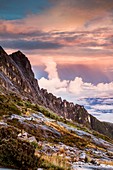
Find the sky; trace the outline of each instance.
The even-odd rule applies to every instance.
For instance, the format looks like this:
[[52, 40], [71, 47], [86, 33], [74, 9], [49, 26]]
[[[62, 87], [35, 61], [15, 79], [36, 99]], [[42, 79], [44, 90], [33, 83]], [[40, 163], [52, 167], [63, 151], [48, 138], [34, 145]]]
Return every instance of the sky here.
[[[113, 0], [37, 0], [21, 0], [17, 1], [13, 0], [7, 1], [9, 0], [0, 0], [0, 45], [10, 54], [15, 51], [20, 50], [28, 57], [32, 65], [35, 75], [39, 82], [40, 87], [46, 88], [50, 92], [67, 100], [86, 105], [90, 104], [89, 100], [85, 100], [88, 98], [97, 98], [103, 101], [113, 98]], [[98, 111], [97, 106], [99, 107], [101, 113], [97, 117], [102, 121], [105, 114], [100, 106], [105, 104], [102, 103], [96, 104], [94, 108], [90, 108], [89, 112], [93, 113]], [[113, 108], [109, 111], [109, 107], [108, 105], [107, 119], [105, 115], [104, 120], [113, 122]]]

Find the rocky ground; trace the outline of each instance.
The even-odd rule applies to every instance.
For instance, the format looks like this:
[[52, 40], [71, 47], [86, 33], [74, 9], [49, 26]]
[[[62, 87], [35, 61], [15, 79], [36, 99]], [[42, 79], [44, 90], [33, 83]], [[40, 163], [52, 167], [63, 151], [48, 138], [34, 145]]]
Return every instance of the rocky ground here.
[[[13, 114], [10, 116], [4, 116], [2, 120], [0, 122], [0, 126], [3, 127], [14, 126], [19, 129], [18, 133], [17, 138], [23, 141], [26, 141], [33, 144], [35, 147], [35, 154], [36, 156], [49, 162], [66, 170], [67, 169], [75, 170], [84, 169], [84, 170], [89, 169], [109, 169], [107, 170], [113, 169], [113, 144], [112, 144], [108, 141], [106, 141], [101, 138], [95, 136], [92, 131], [84, 129], [76, 124], [72, 124], [72, 122], [65, 123], [61, 121], [55, 120], [45, 116], [43, 113], [30, 110], [29, 113], [27, 110], [26, 114], [21, 115]], [[84, 146], [82, 146], [81, 141], [82, 140], [83, 140]], [[71, 134], [74, 139], [73, 141], [70, 136]], [[43, 166], [39, 168], [45, 169], [43, 167]]]

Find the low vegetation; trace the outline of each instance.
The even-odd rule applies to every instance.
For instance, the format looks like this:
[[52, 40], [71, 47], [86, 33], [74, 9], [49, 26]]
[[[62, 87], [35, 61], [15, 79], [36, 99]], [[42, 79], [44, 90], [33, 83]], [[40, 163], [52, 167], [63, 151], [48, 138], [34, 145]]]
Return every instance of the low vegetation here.
[[29, 143], [25, 141], [20, 140], [17, 138], [17, 134], [18, 132], [15, 128], [11, 127], [0, 127], [0, 165], [5, 167], [9, 167], [23, 169], [25, 170], [32, 169], [34, 170], [37, 169], [38, 163], [38, 159], [35, 155], [35, 148]]
[[95, 131], [94, 130], [92, 134], [97, 137], [102, 139], [111, 143], [113, 143], [113, 141], [108, 137]]
[[40, 167], [45, 169], [52, 170], [70, 170], [70, 165], [68, 164], [66, 159], [62, 157], [58, 156], [50, 155], [52, 156], [44, 155], [40, 158], [40, 159], [39, 163]]
[[[32, 115], [32, 113], [36, 113], [40, 112], [47, 117], [52, 119], [55, 121], [51, 121], [43, 124], [46, 125], [54, 129], [62, 135], [56, 137], [51, 131], [47, 131], [45, 136], [45, 131], [40, 128], [41, 127], [36, 128], [34, 124], [38, 123], [33, 120], [25, 120], [25, 124], [23, 124], [15, 118], [11, 119], [7, 119], [6, 123], [7, 121], [8, 126], [4, 127], [0, 126], [0, 165], [6, 167], [24, 169], [30, 169], [34, 170], [38, 167], [39, 167], [50, 170], [68, 170], [70, 167], [66, 162], [65, 158], [61, 157], [58, 156], [60, 155], [44, 155], [44, 154], [40, 156], [35, 155], [36, 151], [36, 149], [39, 149], [37, 143], [31, 143], [31, 144], [27, 141], [23, 141], [17, 138], [19, 132], [20, 134], [20, 130], [24, 129], [30, 135], [35, 137], [37, 141], [48, 141], [48, 142], [56, 144], [56, 143], [61, 142], [69, 146], [76, 146], [81, 150], [89, 146], [93, 145], [90, 140], [90, 139], [80, 137], [73, 132], [74, 131], [69, 131], [64, 128], [63, 126], [59, 126], [57, 121], [63, 122], [64, 123], [71, 127], [73, 127], [79, 130], [82, 130], [91, 134], [106, 141], [111, 142], [113, 141], [109, 138], [97, 132], [88, 129], [88, 128], [71, 121], [65, 119], [59, 116], [53, 112], [46, 108], [37, 104], [34, 104], [29, 101], [25, 101], [21, 100], [21, 98], [16, 95], [12, 93], [11, 93], [7, 95], [1, 94], [0, 97], [0, 119], [2, 119], [6, 120], [5, 118], [9, 117], [13, 114], [15, 114], [25, 116]], [[30, 125], [34, 125], [34, 126], [33, 127]]]
[[10, 98], [8, 95], [7, 97], [3, 95], [0, 95], [0, 116], [5, 115], [10, 115], [15, 113], [19, 115], [21, 114], [21, 112], [19, 108], [17, 106], [14, 101], [10, 100]]

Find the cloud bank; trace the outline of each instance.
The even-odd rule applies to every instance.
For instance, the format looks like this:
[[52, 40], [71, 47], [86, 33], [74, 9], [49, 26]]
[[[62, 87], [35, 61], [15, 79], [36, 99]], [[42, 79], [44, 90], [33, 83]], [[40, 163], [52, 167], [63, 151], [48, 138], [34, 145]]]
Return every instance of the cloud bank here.
[[54, 61], [52, 58], [50, 58], [46, 60], [45, 59], [44, 63], [46, 67], [45, 70], [48, 74], [48, 79], [44, 78], [41, 78], [39, 81], [39, 83], [40, 87], [45, 88], [50, 92], [54, 93], [55, 95], [59, 95], [61, 96], [65, 94], [69, 99], [71, 95], [72, 97], [73, 95], [72, 100], [78, 98], [90, 98], [91, 96], [96, 97], [105, 97], [109, 96], [109, 97], [113, 96], [113, 82], [107, 83], [99, 83], [96, 85], [95, 85], [91, 83], [83, 82], [82, 78], [80, 77], [75, 77], [75, 79], [73, 80], [61, 80], [59, 77], [56, 63]]

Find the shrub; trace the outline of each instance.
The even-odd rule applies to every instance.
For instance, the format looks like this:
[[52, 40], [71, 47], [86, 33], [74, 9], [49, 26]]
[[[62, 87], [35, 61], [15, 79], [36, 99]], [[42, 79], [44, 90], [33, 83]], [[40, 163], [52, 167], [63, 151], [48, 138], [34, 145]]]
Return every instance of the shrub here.
[[34, 170], [37, 169], [38, 162], [38, 158], [35, 155], [35, 148], [29, 143], [16, 138], [17, 135], [15, 129], [10, 127], [5, 128], [3, 127], [1, 128], [0, 129], [0, 164], [1, 166], [12, 167], [21, 169], [26, 170], [30, 169]]

